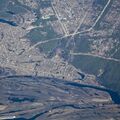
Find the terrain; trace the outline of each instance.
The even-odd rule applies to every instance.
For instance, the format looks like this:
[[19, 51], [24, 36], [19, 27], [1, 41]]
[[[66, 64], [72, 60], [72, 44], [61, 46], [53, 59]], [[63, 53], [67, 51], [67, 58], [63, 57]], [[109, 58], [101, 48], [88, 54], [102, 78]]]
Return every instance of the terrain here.
[[120, 116], [120, 42], [120, 1], [118, 0], [0, 0], [0, 89], [1, 87], [0, 96], [0, 119], [4, 120], [8, 119], [25, 120], [23, 119], [36, 120], [52, 120], [56, 119], [63, 120], [67, 119], [72, 120], [119, 120]]

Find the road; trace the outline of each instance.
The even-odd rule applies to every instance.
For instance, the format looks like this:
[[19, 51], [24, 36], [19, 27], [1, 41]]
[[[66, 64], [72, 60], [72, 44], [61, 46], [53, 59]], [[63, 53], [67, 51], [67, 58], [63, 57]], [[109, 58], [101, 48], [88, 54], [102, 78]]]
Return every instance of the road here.
[[89, 56], [101, 58], [107, 60], [118, 62], [120, 62], [120, 60], [118, 59], [113, 58], [109, 58], [102, 56], [96, 55], [89, 53], [84, 53], [80, 52], [82, 53], [69, 53], [72, 55], [79, 56], [77, 55]]
[[71, 37], [73, 38], [76, 33], [77, 33], [85, 19], [88, 13], [88, 12], [87, 10], [83, 18], [80, 22], [74, 33], [73, 33]]
[[66, 36], [67, 35], [69, 34], [65, 25], [61, 22], [61, 18], [60, 18], [58, 13], [56, 9], [52, 3], [52, 7], [56, 15], [61, 26]]
[[[82, 34], [88, 32], [90, 32], [95, 26], [100, 19], [101, 17], [104, 13], [111, 1], [112, 0], [108, 0], [107, 4], [105, 6], [100, 14], [92, 26], [92, 27], [89, 28], [89, 29], [82, 31], [74, 33], [68, 34], [62, 37], [55, 38], [46, 40], [45, 41], [41, 41], [37, 43], [32, 46], [27, 50], [23, 53], [25, 53], [30, 51], [39, 45], [42, 44], [52, 41], [54, 41], [62, 39], [69, 37], [76, 36], [74, 35]], [[56, 15], [57, 15], [57, 14], [56, 13]], [[61, 21], [60, 22], [61, 24]], [[77, 29], [76, 30], [77, 32]]]
[[100, 14], [93, 25], [92, 26], [93, 29], [101, 18], [107, 8], [111, 1], [112, 0], [108, 0], [107, 4], [105, 6]]
[[[92, 30], [96, 25], [101, 18], [109, 4], [110, 4], [111, 0], [108, 0], [107, 4], [105, 6], [100, 14], [92, 26], [92, 27], [89, 28], [89, 30]], [[78, 27], [75, 31], [72, 36], [73, 36], [75, 35], [80, 33], [78, 31], [79, 29], [86, 17], [88, 13], [89, 12], [86, 12], [83, 18]]]

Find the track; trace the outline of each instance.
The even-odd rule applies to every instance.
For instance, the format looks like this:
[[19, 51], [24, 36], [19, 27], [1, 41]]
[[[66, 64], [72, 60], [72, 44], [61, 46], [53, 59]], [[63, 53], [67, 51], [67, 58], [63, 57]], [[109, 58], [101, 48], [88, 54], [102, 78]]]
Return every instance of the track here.
[[[27, 50], [23, 53], [25, 53], [30, 51], [39, 45], [42, 44], [52, 41], [54, 41], [62, 39], [69, 37], [72, 37], [76, 35], [81, 34], [88, 32], [90, 32], [95, 26], [101, 18], [107, 8], [111, 1], [112, 0], [108, 0], [107, 4], [105, 6], [100, 14], [93, 25], [91, 25], [93, 26], [88, 29], [83, 31], [77, 32], [76, 31], [78, 31], [79, 28], [77, 28], [74, 33], [66, 35], [62, 37], [50, 39], [43, 41], [41, 41], [37, 43], [32, 46]], [[83, 21], [85, 19], [87, 14], [85, 14]], [[78, 26], [81, 26], [81, 22], [80, 25]]]
[[72, 55], [79, 56], [77, 55], [89, 56], [101, 58], [107, 60], [118, 62], [120, 63], [120, 60], [118, 59], [113, 58], [109, 58], [97, 55], [96, 55], [89, 53], [69, 53]]

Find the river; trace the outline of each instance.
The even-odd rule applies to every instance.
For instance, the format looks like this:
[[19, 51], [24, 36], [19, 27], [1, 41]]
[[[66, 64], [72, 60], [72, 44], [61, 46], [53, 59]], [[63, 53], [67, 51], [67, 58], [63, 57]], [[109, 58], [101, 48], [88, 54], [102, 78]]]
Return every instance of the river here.
[[0, 22], [3, 23], [9, 24], [9, 25], [13, 26], [17, 26], [17, 24], [15, 22], [11, 21], [10, 21], [3, 19], [0, 18]]
[[[1, 112], [0, 110], [0, 116], [7, 116], [14, 115], [17, 117], [16, 120], [34, 120], [39, 118], [40, 119], [50, 120], [50, 119], [52, 115], [47, 118], [45, 118], [46, 114], [50, 114], [50, 111], [55, 111], [54, 115], [57, 114], [61, 116], [61, 115], [60, 111], [69, 110], [67, 111], [74, 110], [83, 110], [83, 109], [87, 110], [89, 109], [94, 110], [95, 106], [90, 103], [86, 102], [93, 98], [91, 96], [87, 97], [89, 94], [89, 90], [91, 91], [96, 90], [93, 92], [93, 96], [95, 91], [102, 91], [110, 94], [111, 97], [115, 104], [120, 104], [120, 98], [119, 94], [109, 89], [97, 86], [91, 85], [82, 84], [75, 82], [69, 81], [53, 78], [45, 77], [25, 76], [19, 76], [15, 75], [13, 76], [9, 76], [1, 77], [0, 80], [0, 89], [1, 87], [0, 96], [0, 105], [8, 105], [5, 111]], [[89, 89], [87, 95], [85, 91], [84, 93], [85, 88]], [[84, 102], [84, 104], [83, 104], [76, 101], [81, 101], [82, 98]]]

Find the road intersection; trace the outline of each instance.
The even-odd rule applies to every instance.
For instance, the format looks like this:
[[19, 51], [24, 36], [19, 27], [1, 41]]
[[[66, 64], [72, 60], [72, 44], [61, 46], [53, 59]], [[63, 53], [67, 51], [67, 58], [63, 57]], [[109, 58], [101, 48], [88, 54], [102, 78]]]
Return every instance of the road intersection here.
[[[29, 49], [25, 51], [25, 53], [30, 51], [39, 45], [44, 44], [48, 42], [56, 41], [59, 40], [70, 37], [73, 38], [75, 35], [82, 34], [89, 32], [94, 29], [94, 28], [98, 22], [101, 18], [105, 11], [109, 5], [111, 1], [112, 0], [108, 0], [108, 1], [102, 11], [99, 15], [94, 23], [89, 29], [82, 31], [78, 32], [80, 31], [78, 31], [86, 17], [88, 13], [86, 10], [86, 12], [82, 20], [81, 20], [79, 25], [76, 29], [74, 33], [68, 34], [68, 33], [65, 28], [61, 21], [57, 12], [55, 12], [62, 27], [65, 33], [65, 35], [61, 37], [50, 39], [43, 41], [41, 41], [35, 44], [29, 48]], [[116, 62], [120, 62], [120, 60], [113, 58], [107, 58], [103, 56], [96, 55], [88, 53], [69, 53], [72, 55], [81, 55], [90, 56], [97, 57], [107, 60], [111, 60]], [[56, 11], [54, 7], [53, 5], [54, 11]]]

